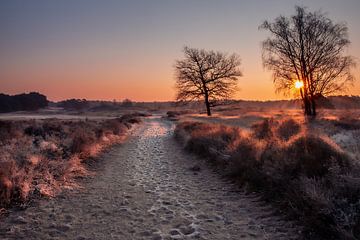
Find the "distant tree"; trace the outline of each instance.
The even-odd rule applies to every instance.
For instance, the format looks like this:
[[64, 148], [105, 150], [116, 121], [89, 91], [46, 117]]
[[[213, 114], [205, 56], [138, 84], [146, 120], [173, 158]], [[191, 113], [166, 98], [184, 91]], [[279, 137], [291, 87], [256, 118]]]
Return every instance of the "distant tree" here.
[[351, 69], [355, 64], [353, 58], [349, 56], [344, 56], [344, 50], [349, 46], [348, 31], [346, 24], [342, 23], [335, 23], [320, 11], [312, 12], [308, 12], [306, 8], [295, 6], [296, 14], [290, 17], [281, 16], [277, 18], [272, 22], [265, 21], [259, 28], [270, 32], [271, 36], [262, 43], [263, 47], [263, 63], [266, 68], [273, 71], [273, 78], [277, 91], [282, 91], [288, 94], [296, 86], [300, 91], [301, 98], [303, 102], [304, 111], [305, 115], [316, 116], [316, 107], [315, 102], [318, 97], [326, 96], [330, 94], [344, 90], [348, 84], [354, 80], [351, 74]]
[[335, 107], [329, 98], [327, 98], [321, 95], [319, 95], [316, 100], [316, 104], [317, 108], [330, 109], [335, 109]]
[[124, 99], [122, 102], [122, 106], [125, 107], [132, 107], [133, 106], [133, 102], [129, 99]]
[[66, 100], [63, 101], [59, 102], [58, 101], [58, 106], [63, 108], [67, 110], [82, 110], [87, 108], [91, 105], [90, 104], [86, 99], [70, 99]]
[[48, 101], [46, 97], [46, 96], [43, 95], [36, 92], [31, 92], [27, 94], [25, 94], [15, 95], [14, 98], [18, 101], [20, 105], [22, 110], [26, 110], [31, 111], [38, 110], [38, 109], [46, 107], [48, 105]]
[[45, 107], [49, 104], [48, 103], [47, 97], [43, 95], [36, 92], [32, 92], [27, 94], [26, 93], [15, 95], [12, 96], [4, 94], [0, 94], [0, 112], [26, 111], [32, 111], [40, 109]]
[[177, 60], [175, 65], [177, 94], [177, 101], [183, 101], [204, 100], [208, 117], [211, 115], [211, 107], [218, 101], [230, 98], [236, 89], [237, 80], [242, 74], [239, 69], [240, 63], [240, 58], [237, 54], [228, 55], [224, 53], [211, 51], [202, 50], [186, 47], [183, 50], [185, 57], [183, 60]]

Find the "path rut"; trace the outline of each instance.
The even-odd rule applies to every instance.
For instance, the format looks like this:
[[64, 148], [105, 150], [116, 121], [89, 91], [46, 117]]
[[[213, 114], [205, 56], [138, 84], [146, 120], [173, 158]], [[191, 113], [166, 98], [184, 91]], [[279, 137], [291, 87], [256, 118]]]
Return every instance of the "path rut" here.
[[[98, 160], [102, 165], [95, 176], [84, 180], [82, 189], [65, 191], [56, 198], [49, 200], [41, 200], [22, 211], [14, 211], [7, 217], [0, 220], [0, 238], [5, 239], [143, 239], [222, 239], [298, 239], [299, 228], [294, 223], [274, 214], [274, 210], [254, 194], [248, 194], [230, 182], [222, 179], [197, 158], [185, 152], [175, 141], [172, 136], [174, 127], [170, 122], [155, 117], [147, 119], [135, 130], [126, 143], [112, 148]], [[200, 171], [196, 172], [189, 170], [193, 165], [200, 165]]]

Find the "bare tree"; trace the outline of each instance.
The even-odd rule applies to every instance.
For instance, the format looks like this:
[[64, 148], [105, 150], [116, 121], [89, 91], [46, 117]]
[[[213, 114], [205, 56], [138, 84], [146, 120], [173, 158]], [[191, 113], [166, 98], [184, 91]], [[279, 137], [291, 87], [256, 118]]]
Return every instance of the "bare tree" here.
[[263, 42], [263, 63], [266, 68], [273, 71], [273, 78], [277, 91], [282, 91], [289, 94], [295, 87], [299, 89], [304, 108], [304, 114], [313, 116], [317, 115], [315, 101], [317, 97], [323, 96], [344, 90], [348, 84], [355, 80], [351, 74], [351, 68], [356, 64], [351, 56], [344, 56], [344, 50], [349, 46], [348, 31], [346, 24], [342, 23], [335, 23], [320, 11], [312, 12], [308, 12], [306, 8], [295, 6], [296, 14], [290, 17], [281, 16], [277, 18], [272, 23], [266, 21], [258, 28], [268, 30], [272, 36]]
[[177, 98], [178, 101], [183, 101], [204, 100], [208, 117], [211, 115], [211, 108], [216, 102], [230, 98], [236, 89], [237, 80], [242, 74], [238, 68], [240, 64], [240, 60], [239, 56], [235, 54], [229, 55], [219, 52], [209, 51], [186, 47], [183, 50], [185, 57], [183, 60], [177, 60], [175, 66], [176, 76]]

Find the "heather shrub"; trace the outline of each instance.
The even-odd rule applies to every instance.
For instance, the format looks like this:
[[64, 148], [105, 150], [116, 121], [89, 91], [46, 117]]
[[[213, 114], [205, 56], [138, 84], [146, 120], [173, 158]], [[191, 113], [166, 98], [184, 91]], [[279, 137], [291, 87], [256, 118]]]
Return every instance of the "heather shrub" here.
[[72, 143], [70, 147], [70, 149], [71, 153], [75, 154], [76, 153], [80, 153], [86, 151], [86, 149], [89, 145], [94, 143], [96, 141], [96, 137], [94, 132], [90, 132], [85, 130], [84, 128], [79, 128], [81, 129], [77, 129], [73, 134], [72, 139]]
[[186, 110], [183, 110], [179, 111], [167, 111], [166, 114], [166, 118], [169, 120], [174, 121], [178, 121], [180, 116], [182, 115], [191, 113], [191, 111]]
[[274, 124], [274, 120], [272, 119], [264, 119], [266, 120], [253, 124], [251, 127], [253, 134], [254, 137], [258, 139], [267, 139], [273, 137], [274, 134], [273, 131], [272, 125]]
[[[116, 118], [118, 119], [112, 119], [106, 120], [104, 123], [104, 127], [101, 129], [105, 132], [108, 131], [116, 135], [126, 132], [127, 128], [128, 128], [127, 125], [124, 124], [122, 119]], [[131, 121], [131, 122], [127, 122], [128, 124], [132, 122], [132, 123], [138, 123], [136, 120], [135, 122], [133, 118], [130, 118], [129, 121]]]
[[0, 120], [0, 144], [3, 143], [4, 143], [20, 135], [18, 130], [15, 124], [14, 124], [10, 121], [4, 121]]
[[0, 209], [15, 204], [23, 204], [28, 200], [31, 195], [38, 194], [44, 196], [54, 196], [64, 186], [76, 186], [74, 179], [79, 176], [83, 176], [91, 173], [87, 169], [86, 159], [91, 156], [95, 156], [100, 153], [103, 149], [113, 144], [123, 140], [127, 129], [134, 123], [141, 122], [137, 115], [124, 115], [123, 117], [114, 119], [94, 121], [87, 120], [83, 121], [49, 119], [45, 120], [13, 121], [0, 121], [0, 166]]
[[177, 131], [183, 130], [187, 133], [189, 133], [189, 134], [195, 130], [208, 130], [206, 129], [210, 128], [208, 124], [203, 123], [199, 122], [183, 122], [178, 125], [179, 127], [174, 130]]
[[286, 141], [290, 139], [293, 136], [298, 134], [301, 130], [301, 126], [298, 122], [291, 118], [285, 120], [280, 123], [276, 131], [279, 138]]
[[[190, 134], [191, 137], [187, 143], [186, 147], [188, 150], [196, 152], [201, 155], [210, 157], [215, 161], [219, 156], [222, 157], [227, 154], [227, 149], [230, 143], [234, 141], [238, 137], [239, 133], [239, 129], [231, 127], [220, 125], [209, 125], [204, 123], [202, 124], [198, 124], [192, 127], [193, 130]], [[189, 125], [185, 125], [185, 131], [189, 131]], [[207, 135], [211, 132], [211, 138]]]
[[11, 198], [13, 193], [14, 183], [12, 176], [16, 176], [15, 175], [17, 171], [16, 166], [14, 162], [10, 160], [2, 160], [0, 163], [1, 164], [0, 173], [0, 205], [8, 204]]
[[51, 136], [52, 135], [54, 135], [60, 137], [64, 134], [65, 134], [62, 124], [61, 124], [50, 119], [46, 120], [45, 120], [42, 126], [43, 131], [47, 134]]
[[345, 130], [356, 130], [360, 129], [360, 121], [359, 119], [355, 119], [350, 117], [343, 117], [336, 121], [334, 121], [334, 126], [339, 127]]
[[312, 135], [313, 134], [306, 134], [298, 137], [289, 143], [284, 150], [286, 157], [290, 159], [294, 159], [294, 165], [292, 171], [291, 171], [293, 175], [297, 176], [300, 174], [304, 174], [309, 177], [322, 177], [326, 174], [328, 174], [330, 167], [337, 167], [344, 171], [349, 170], [350, 161], [349, 157], [334, 143], [324, 137]]
[[138, 118], [135, 117], [127, 119], [127, 121], [125, 122], [132, 124], [139, 123], [140, 121]]
[[261, 150], [262, 145], [253, 140], [247, 137], [238, 139], [232, 148], [234, 150], [231, 152], [226, 171], [230, 176], [235, 177], [244, 181], [251, 181], [256, 184], [262, 182], [262, 177], [259, 173], [261, 166], [260, 158]]
[[45, 138], [46, 133], [45, 132], [43, 128], [39, 126], [29, 126], [24, 129], [24, 134], [29, 136], [40, 137]]
[[284, 156], [284, 143], [278, 140], [273, 140], [271, 141], [266, 141], [263, 145], [260, 155], [261, 169], [261, 173], [266, 177], [269, 182], [276, 184], [282, 183], [286, 179], [291, 179], [292, 177], [291, 171], [289, 171], [294, 165], [295, 160]]
[[[178, 124], [174, 131], [174, 135], [176, 139], [184, 143], [187, 143], [188, 140], [190, 140], [190, 133], [193, 132], [193, 131], [201, 128], [205, 128], [206, 124], [205, 126], [204, 123], [196, 122], [183, 122]], [[205, 129], [204, 131], [206, 131]]]
[[176, 118], [181, 115], [181, 113], [177, 111], [168, 111], [166, 114], [168, 118], [172, 119]]
[[127, 125], [127, 126], [131, 126], [129, 124], [141, 123], [140, 122], [142, 121], [138, 118], [141, 117], [148, 116], [147, 114], [141, 113], [134, 113], [132, 114], [126, 114], [117, 119], [118, 121], [123, 123]]
[[193, 122], [187, 122], [178, 124], [175, 130], [175, 136], [184, 142], [186, 149], [205, 157], [213, 161], [224, 155], [228, 156], [225, 161], [220, 161], [224, 164], [223, 173], [236, 178], [242, 184], [250, 185], [255, 189], [263, 192], [268, 199], [273, 200], [282, 207], [285, 207], [298, 216], [309, 229], [317, 232], [327, 239], [355, 239], [360, 237], [360, 168], [359, 163], [341, 149], [338, 145], [325, 135], [321, 134], [315, 129], [311, 129], [311, 125], [304, 127], [294, 120], [290, 119], [275, 122], [272, 118], [253, 125], [250, 134], [238, 128], [227, 127], [216, 124]]

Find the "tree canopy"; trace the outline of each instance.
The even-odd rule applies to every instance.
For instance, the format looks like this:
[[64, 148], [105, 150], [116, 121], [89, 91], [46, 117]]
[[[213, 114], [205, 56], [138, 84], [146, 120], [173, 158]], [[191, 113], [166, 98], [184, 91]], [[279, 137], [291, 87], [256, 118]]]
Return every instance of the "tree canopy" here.
[[27, 94], [26, 93], [15, 95], [12, 96], [4, 94], [0, 94], [0, 112], [4, 112], [23, 111], [31, 111], [46, 107], [48, 105], [48, 101], [46, 97], [46, 96], [43, 95], [36, 92], [32, 92]]

